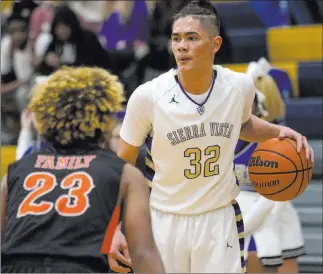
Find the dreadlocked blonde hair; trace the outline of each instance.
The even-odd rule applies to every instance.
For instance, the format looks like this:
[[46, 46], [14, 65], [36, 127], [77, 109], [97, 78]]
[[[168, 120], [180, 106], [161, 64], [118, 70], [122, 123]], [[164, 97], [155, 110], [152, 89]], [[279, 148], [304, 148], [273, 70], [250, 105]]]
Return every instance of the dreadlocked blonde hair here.
[[117, 77], [100, 68], [79, 67], [75, 68], [69, 67], [65, 67], [52, 74], [45, 83], [38, 85], [39, 90], [31, 99], [29, 107], [35, 114], [38, 133], [51, 143], [58, 146], [72, 146], [81, 142], [94, 143], [98, 143], [103, 140], [112, 131], [116, 124], [115, 113], [121, 110], [124, 99], [123, 92], [123, 87]]

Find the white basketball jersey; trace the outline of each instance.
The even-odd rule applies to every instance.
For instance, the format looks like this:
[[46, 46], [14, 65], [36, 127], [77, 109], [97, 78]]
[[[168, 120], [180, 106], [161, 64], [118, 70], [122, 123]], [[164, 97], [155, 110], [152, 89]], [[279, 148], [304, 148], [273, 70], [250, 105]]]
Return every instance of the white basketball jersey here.
[[151, 201], [151, 206], [156, 209], [165, 212], [194, 215], [213, 210], [227, 205], [238, 195], [239, 190], [234, 173], [234, 152], [239, 136], [242, 124], [250, 118], [255, 91], [254, 83], [245, 74], [237, 73], [219, 66], [214, 66], [215, 76], [214, 83], [203, 103], [194, 102], [188, 93], [183, 90], [176, 79], [176, 71], [172, 69], [151, 81], [142, 85], [135, 90], [129, 101], [124, 122], [120, 134], [123, 140], [133, 146], [140, 146], [146, 141], [148, 152], [146, 163], [148, 168], [146, 177], [152, 184]]

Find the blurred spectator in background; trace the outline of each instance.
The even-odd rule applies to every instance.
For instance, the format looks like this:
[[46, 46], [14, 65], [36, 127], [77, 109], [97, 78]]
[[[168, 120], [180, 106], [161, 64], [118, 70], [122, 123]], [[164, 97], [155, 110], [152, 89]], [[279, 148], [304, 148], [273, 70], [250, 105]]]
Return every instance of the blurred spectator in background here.
[[37, 65], [37, 73], [41, 75], [49, 75], [63, 65], [76, 66], [95, 66], [104, 68], [113, 71], [113, 69], [109, 55], [102, 47], [96, 35], [93, 32], [83, 29], [75, 13], [66, 5], [63, 5], [56, 8], [51, 28], [51, 40], [49, 41], [49, 45], [39, 45], [39, 49], [45, 49], [44, 52], [35, 52], [36, 55], [40, 60]]
[[58, 6], [64, 2], [65, 1], [58, 0], [54, 0], [56, 1], [41, 1], [38, 7], [37, 6], [33, 12], [32, 11], [30, 26], [30, 37], [34, 40], [38, 37], [41, 32], [48, 32], [50, 31], [50, 27], [53, 19], [54, 12], [54, 8]]
[[265, 120], [273, 123], [282, 125], [284, 123], [285, 115], [286, 115], [285, 104], [278, 87], [274, 79], [268, 74], [269, 70], [262, 67], [259, 63], [255, 62], [251, 62], [248, 67], [246, 74], [250, 75], [253, 78], [255, 86], [264, 96], [264, 106], [266, 110], [271, 110], [262, 118]]
[[12, 11], [7, 20], [8, 35], [3, 36], [1, 43], [1, 123], [2, 143], [15, 143], [19, 130], [19, 114], [24, 108], [28, 102], [29, 85], [33, 76], [32, 57], [32, 52], [31, 45], [28, 38], [29, 34], [29, 24], [30, 16], [33, 10], [37, 5], [32, 1], [26, 1], [22, 2], [15, 2], [12, 8]]
[[64, 3], [64, 1], [57, 0], [59, 1], [45, 1], [41, 2], [39, 6], [34, 10], [31, 16], [30, 29], [30, 38], [32, 42], [33, 48], [33, 66], [37, 68], [40, 62], [41, 62], [42, 56], [46, 49], [52, 38], [50, 32], [52, 22], [55, 10], [55, 8]]
[[69, 1], [68, 4], [69, 6], [75, 13], [77, 15], [82, 27], [96, 34], [100, 31], [101, 27], [106, 16], [107, 9], [110, 9], [111, 6], [113, 6], [115, 1]]
[[[132, 1], [115, 1], [114, 3], [113, 10], [104, 22], [99, 33], [100, 40], [104, 47], [112, 53], [117, 62], [114, 62], [119, 73], [123, 75], [123, 81], [125, 84], [127, 91], [132, 91], [141, 83], [140, 79], [140, 75], [143, 71], [141, 59], [147, 55], [149, 51], [149, 48], [147, 43], [149, 31], [148, 16], [148, 9], [145, 1], [139, 0], [134, 0]], [[130, 93], [126, 96], [129, 97]]]
[[169, 43], [171, 35], [172, 23], [173, 22], [172, 17], [176, 13], [191, 0], [180, 0], [176, 1], [168, 0], [158, 0], [156, 4], [151, 16], [149, 24], [150, 26], [150, 39], [149, 44], [151, 52], [149, 57], [149, 67], [158, 71], [163, 72], [167, 71], [174, 65], [174, 61], [170, 50]]
[[146, 1], [138, 0], [134, 0], [132, 1], [116, 1], [114, 7], [114, 11], [110, 15], [104, 22], [99, 34], [100, 40], [103, 44], [106, 49], [111, 50], [128, 50], [132, 51], [136, 45], [135, 43], [140, 41], [141, 43], [147, 42], [148, 38], [149, 29], [148, 22], [148, 10], [146, 5]]

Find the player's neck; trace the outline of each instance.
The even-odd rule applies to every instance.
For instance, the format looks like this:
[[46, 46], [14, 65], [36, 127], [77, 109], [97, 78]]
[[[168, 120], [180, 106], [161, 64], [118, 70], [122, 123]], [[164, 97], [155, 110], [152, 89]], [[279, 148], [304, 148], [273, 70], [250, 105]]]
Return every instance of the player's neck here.
[[213, 77], [213, 69], [203, 70], [203, 72], [200, 68], [199, 71], [193, 70], [195, 71], [178, 71], [178, 77], [181, 84], [184, 90], [189, 93], [196, 95], [199, 95], [204, 93], [208, 91], [212, 83]]

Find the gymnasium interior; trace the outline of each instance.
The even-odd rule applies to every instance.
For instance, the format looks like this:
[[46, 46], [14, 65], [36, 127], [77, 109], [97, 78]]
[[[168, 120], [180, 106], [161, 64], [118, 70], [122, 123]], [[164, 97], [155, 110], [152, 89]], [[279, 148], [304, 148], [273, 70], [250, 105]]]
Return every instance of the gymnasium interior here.
[[[247, 1], [212, 1], [219, 12], [226, 44], [221, 53], [221, 57], [214, 61], [234, 71], [246, 73], [249, 63], [265, 57], [272, 67], [284, 72], [288, 77], [288, 93], [285, 99], [286, 109], [286, 125], [307, 136], [315, 154], [315, 163], [312, 180], [304, 193], [299, 197], [292, 201], [300, 215], [306, 247], [307, 254], [299, 258], [299, 269], [301, 273], [323, 273], [323, 227], [322, 187], [323, 181], [323, 78], [323, 0], [293, 0], [289, 1], [279, 0]], [[142, 42], [141, 46], [128, 47], [123, 45], [123, 38], [115, 37], [118, 41], [113, 45], [108, 43], [102, 44], [112, 61], [114, 69], [125, 82], [128, 98], [137, 86], [166, 71], [173, 65], [172, 61], [166, 62], [171, 57], [168, 51], [162, 49], [163, 44], [167, 48], [167, 28], [161, 29], [166, 20], [163, 16], [171, 16], [167, 10], [172, 8], [171, 1], [154, 1], [132, 0], [134, 6], [132, 18], [145, 35], [138, 32], [138, 37], [133, 40]], [[115, 9], [106, 1], [73, 1], [67, 4], [76, 13], [84, 28], [94, 32], [100, 41], [107, 37], [105, 27], [112, 25], [110, 17], [123, 12], [122, 3]], [[1, 179], [6, 173], [8, 165], [16, 160], [16, 149], [21, 128], [20, 121], [21, 109], [15, 112], [5, 106], [3, 101], [1, 108]], [[38, 9], [43, 8], [43, 1], [1, 1], [1, 54], [3, 50], [3, 42], [6, 36], [10, 35], [6, 28], [6, 20], [13, 12], [20, 13], [27, 9], [30, 13], [30, 29], [37, 29], [44, 20], [32, 15]], [[31, 79], [45, 75], [43, 71], [38, 71], [31, 66]], [[38, 37], [44, 33], [50, 33], [44, 26], [37, 32]], [[23, 2], [24, 7], [15, 7], [15, 2]], [[141, 12], [140, 5], [145, 5], [145, 12]], [[6, 94], [1, 94], [1, 99], [10, 97]], [[54, 6], [59, 4], [54, 4], [50, 12], [55, 13]], [[25, 3], [34, 2], [34, 6]], [[16, 70], [16, 78], [20, 74]], [[102, 10], [106, 11], [103, 15]]]

